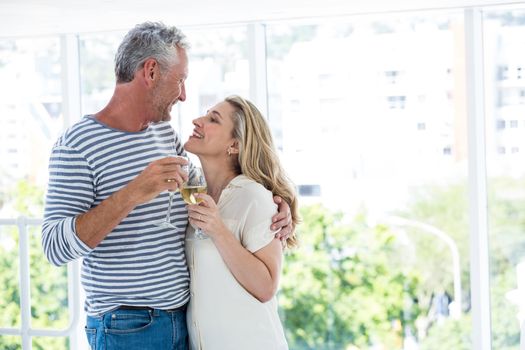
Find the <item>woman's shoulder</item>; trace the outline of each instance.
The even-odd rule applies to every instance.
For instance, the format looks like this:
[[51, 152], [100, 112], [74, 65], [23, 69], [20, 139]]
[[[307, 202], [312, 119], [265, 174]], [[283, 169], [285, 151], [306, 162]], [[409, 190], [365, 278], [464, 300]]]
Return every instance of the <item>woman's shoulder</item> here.
[[247, 195], [251, 197], [272, 198], [272, 193], [268, 190], [261, 184], [250, 178], [246, 176], [241, 174], [239, 175], [230, 182], [230, 186], [234, 189], [240, 194]]
[[258, 207], [267, 207], [273, 210], [275, 209], [272, 192], [266, 189], [263, 185], [244, 175], [239, 175], [230, 182], [229, 186], [232, 193], [236, 199], [237, 203], [246, 206], [246, 207], [255, 205]]

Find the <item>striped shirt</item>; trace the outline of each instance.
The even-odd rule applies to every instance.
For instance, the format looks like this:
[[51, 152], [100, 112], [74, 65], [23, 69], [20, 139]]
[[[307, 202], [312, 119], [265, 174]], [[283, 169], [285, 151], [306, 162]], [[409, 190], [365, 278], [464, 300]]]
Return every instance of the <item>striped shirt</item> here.
[[92, 116], [86, 116], [62, 135], [54, 145], [49, 164], [49, 179], [42, 232], [42, 247], [51, 264], [60, 266], [78, 258], [83, 258], [81, 276], [81, 281], [86, 293], [85, 311], [89, 316], [97, 316], [123, 305], [145, 306], [162, 309], [176, 308], [189, 301], [189, 277], [184, 250], [184, 234], [187, 224], [187, 209], [178, 191], [174, 194], [171, 216], [172, 223], [179, 227], [181, 231], [159, 227], [153, 223], [166, 219], [168, 200], [168, 193], [164, 192], [152, 200], [137, 206], [114, 228], [96, 248], [92, 249], [79, 239], [75, 231], [75, 221], [77, 216], [92, 209], [131, 181], [153, 161], [174, 154], [185, 155], [178, 136], [168, 123], [153, 124], [141, 132], [126, 132], [114, 129], [102, 124]]

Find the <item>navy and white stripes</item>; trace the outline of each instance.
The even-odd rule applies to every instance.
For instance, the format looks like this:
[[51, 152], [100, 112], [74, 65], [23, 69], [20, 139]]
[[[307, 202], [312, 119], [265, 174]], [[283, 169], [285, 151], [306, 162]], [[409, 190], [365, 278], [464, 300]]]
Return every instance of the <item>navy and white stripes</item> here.
[[187, 211], [178, 191], [174, 196], [171, 221], [182, 230], [176, 233], [173, 229], [159, 228], [153, 223], [164, 219], [167, 210], [168, 196], [165, 192], [149, 202], [138, 206], [93, 250], [80, 240], [75, 233], [75, 218], [95, 207], [138, 175], [152, 161], [174, 154], [185, 155], [178, 137], [168, 123], [155, 124], [140, 132], [132, 133], [115, 130], [101, 124], [91, 116], [86, 116], [63, 135], [54, 146], [49, 163], [49, 181], [47, 193], [42, 236], [43, 249], [50, 262], [58, 266], [81, 257], [83, 258], [81, 280], [86, 293], [86, 313], [91, 316], [99, 315], [123, 304], [166, 309], [178, 307], [189, 300], [189, 277], [184, 252], [184, 233], [187, 223]]

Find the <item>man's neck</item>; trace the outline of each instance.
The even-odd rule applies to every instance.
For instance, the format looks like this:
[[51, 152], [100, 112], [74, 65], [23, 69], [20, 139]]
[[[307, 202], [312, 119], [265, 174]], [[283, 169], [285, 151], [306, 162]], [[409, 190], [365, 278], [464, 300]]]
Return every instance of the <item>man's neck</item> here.
[[130, 132], [136, 132], [146, 129], [149, 123], [147, 105], [142, 92], [142, 96], [130, 82], [125, 84], [117, 84], [113, 96], [107, 105], [100, 111], [94, 115], [96, 119], [108, 126], [115, 129]]

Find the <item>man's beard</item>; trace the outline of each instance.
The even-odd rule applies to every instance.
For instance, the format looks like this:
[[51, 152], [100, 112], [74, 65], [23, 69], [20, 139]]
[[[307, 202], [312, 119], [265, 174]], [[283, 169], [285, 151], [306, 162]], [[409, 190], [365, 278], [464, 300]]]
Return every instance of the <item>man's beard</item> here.
[[154, 108], [156, 113], [152, 122], [154, 123], [158, 123], [170, 121], [171, 117], [170, 113], [172, 108], [175, 103], [171, 102], [173, 101], [168, 102], [159, 97], [163, 95], [158, 92], [162, 91], [161, 85], [158, 85], [152, 93], [153, 97]]
[[155, 123], [166, 122], [171, 120], [171, 114], [170, 114], [172, 107], [174, 104], [163, 103], [162, 101], [157, 101], [156, 106], [156, 115], [153, 121]]

